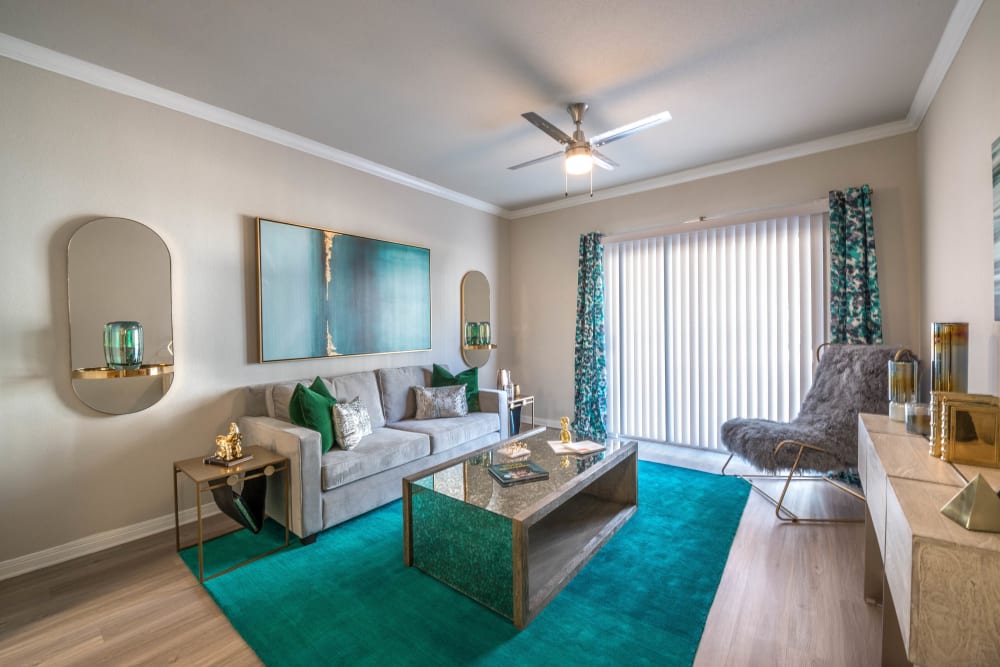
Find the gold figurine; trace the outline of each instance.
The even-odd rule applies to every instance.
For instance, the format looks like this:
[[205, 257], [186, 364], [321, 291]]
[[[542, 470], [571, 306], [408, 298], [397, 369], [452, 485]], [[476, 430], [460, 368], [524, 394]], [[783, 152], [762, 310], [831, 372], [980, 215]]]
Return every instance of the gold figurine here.
[[243, 457], [242, 444], [242, 435], [239, 430], [237, 424], [234, 422], [230, 424], [228, 435], [217, 435], [216, 440], [217, 452], [216, 450], [215, 457], [220, 460], [229, 461]]
[[568, 443], [572, 442], [571, 435], [569, 429], [569, 417], [562, 417], [560, 420], [561, 425], [560, 438], [560, 443]]

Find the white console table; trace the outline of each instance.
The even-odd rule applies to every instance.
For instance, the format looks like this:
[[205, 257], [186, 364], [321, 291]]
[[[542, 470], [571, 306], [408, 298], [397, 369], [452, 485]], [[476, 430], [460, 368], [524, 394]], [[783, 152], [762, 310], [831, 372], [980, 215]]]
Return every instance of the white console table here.
[[968, 531], [941, 514], [940, 509], [969, 481], [981, 472], [995, 490], [1000, 484], [1000, 470], [947, 463], [928, 455], [928, 441], [923, 437], [907, 434], [903, 424], [890, 421], [887, 416], [864, 414], [859, 416], [859, 471], [867, 502], [866, 520], [864, 594], [867, 601], [883, 604], [882, 665], [1000, 665], [1000, 534]]

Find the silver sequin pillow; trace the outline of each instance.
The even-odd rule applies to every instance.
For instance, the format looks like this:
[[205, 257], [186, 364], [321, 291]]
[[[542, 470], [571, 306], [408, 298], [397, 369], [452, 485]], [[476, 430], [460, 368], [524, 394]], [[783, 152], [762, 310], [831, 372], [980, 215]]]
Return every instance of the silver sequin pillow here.
[[371, 421], [368, 411], [359, 396], [350, 401], [336, 403], [331, 409], [335, 433], [335, 439], [336, 445], [345, 450], [354, 448], [360, 442], [363, 437], [372, 433]]
[[468, 414], [465, 384], [441, 387], [413, 387], [416, 401], [416, 413], [415, 418], [419, 420], [449, 417], [461, 417]]

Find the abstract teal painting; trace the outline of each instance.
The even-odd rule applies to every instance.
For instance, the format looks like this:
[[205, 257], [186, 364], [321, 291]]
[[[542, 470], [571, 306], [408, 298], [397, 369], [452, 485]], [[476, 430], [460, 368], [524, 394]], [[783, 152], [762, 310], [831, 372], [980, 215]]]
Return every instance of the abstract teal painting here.
[[261, 362], [334, 356], [430, 350], [431, 340], [430, 249], [288, 223], [257, 218], [260, 358]]

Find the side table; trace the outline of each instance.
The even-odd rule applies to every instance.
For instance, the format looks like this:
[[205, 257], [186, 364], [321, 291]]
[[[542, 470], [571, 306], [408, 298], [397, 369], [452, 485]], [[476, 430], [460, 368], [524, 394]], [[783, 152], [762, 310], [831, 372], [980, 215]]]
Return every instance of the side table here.
[[508, 400], [508, 410], [510, 417], [510, 434], [515, 435], [519, 433], [521, 425], [520, 419], [523, 406], [530, 406], [531, 418], [531, 427], [535, 428], [534, 411], [534, 405], [535, 399], [532, 394], [531, 396], [518, 396], [512, 399]]
[[[175, 539], [177, 551], [181, 551], [180, 536], [178, 498], [178, 475], [182, 474], [195, 483], [196, 491], [198, 565], [199, 583], [214, 578], [287, 547], [289, 542], [290, 507], [289, 486], [289, 463], [288, 459], [260, 446], [252, 446], [244, 449], [245, 453], [251, 455], [252, 459], [231, 467], [225, 467], [204, 462], [204, 456], [173, 462], [174, 480]], [[234, 486], [241, 479], [245, 480], [264, 476], [269, 477], [276, 472], [283, 472], [285, 476], [285, 539], [284, 544], [206, 577], [204, 570], [204, 550], [203, 517], [201, 506], [202, 493], [226, 486]]]

